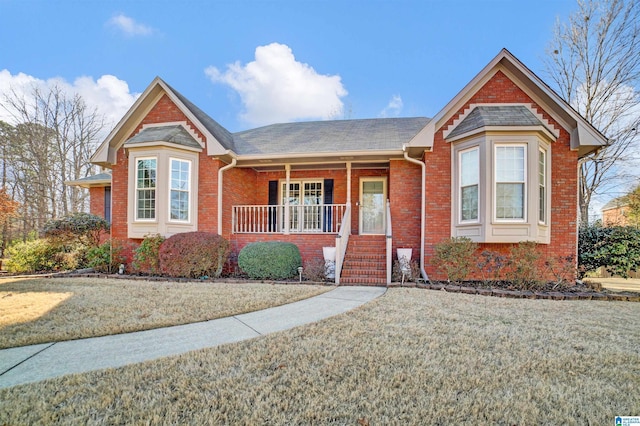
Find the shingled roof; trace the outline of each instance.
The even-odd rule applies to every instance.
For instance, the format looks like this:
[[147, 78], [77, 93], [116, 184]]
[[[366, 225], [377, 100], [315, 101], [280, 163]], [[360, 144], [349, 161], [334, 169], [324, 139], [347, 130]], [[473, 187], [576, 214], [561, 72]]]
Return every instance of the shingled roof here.
[[515, 105], [489, 106], [485, 105], [483, 106], [476, 106], [455, 128], [446, 138], [452, 138], [480, 128], [494, 126], [498, 127], [515, 126], [545, 126], [528, 108], [522, 105]]
[[164, 142], [168, 142], [179, 145], [192, 148], [202, 149], [201, 145], [193, 137], [183, 126], [178, 124], [178, 125], [159, 126], [149, 127], [145, 128], [131, 138], [126, 141], [124, 145], [129, 147], [149, 142], [156, 142], [160, 141]]
[[225, 149], [235, 150], [234, 147], [234, 140], [232, 134], [203, 111], [172, 87], [163, 81], [163, 83], [167, 86], [192, 114], [197, 118]]
[[403, 144], [407, 143], [429, 122], [429, 118], [419, 117], [413, 118], [391, 118], [301, 122], [276, 124], [240, 132], [233, 134], [236, 154], [245, 155], [293, 154], [300, 153], [323, 153], [340, 151], [397, 150], [401, 149]]

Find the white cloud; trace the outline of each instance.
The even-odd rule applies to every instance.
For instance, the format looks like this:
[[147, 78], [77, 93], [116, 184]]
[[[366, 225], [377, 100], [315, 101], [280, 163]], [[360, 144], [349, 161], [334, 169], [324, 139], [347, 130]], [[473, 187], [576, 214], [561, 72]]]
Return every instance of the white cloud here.
[[17, 96], [29, 101], [35, 88], [45, 92], [56, 86], [61, 89], [69, 98], [76, 94], [80, 95], [90, 109], [95, 108], [99, 114], [104, 115], [107, 131], [121, 119], [139, 95], [138, 93], [131, 93], [126, 82], [111, 75], [103, 75], [96, 81], [90, 77], [79, 77], [72, 84], [61, 78], [53, 78], [44, 80], [22, 73], [12, 75], [7, 69], [0, 70], [0, 120], [15, 124], [15, 119], [12, 113], [3, 108], [5, 96]]
[[255, 61], [242, 65], [238, 62], [228, 65], [224, 73], [214, 66], [208, 67], [205, 72], [212, 82], [228, 85], [239, 94], [245, 110], [241, 115], [242, 119], [252, 125], [259, 125], [308, 119], [329, 119], [342, 114], [343, 104], [341, 100], [347, 93], [338, 75], [319, 75], [310, 65], [296, 61], [291, 49], [283, 44], [273, 43], [268, 45], [257, 47], [255, 51]]
[[403, 103], [402, 99], [400, 95], [393, 95], [390, 100], [386, 107], [380, 112], [379, 116], [384, 118], [389, 117], [398, 117], [401, 112], [403, 107]]
[[153, 28], [143, 24], [136, 22], [134, 19], [123, 14], [118, 14], [110, 19], [107, 24], [121, 31], [128, 36], [146, 36], [150, 35], [154, 32]]

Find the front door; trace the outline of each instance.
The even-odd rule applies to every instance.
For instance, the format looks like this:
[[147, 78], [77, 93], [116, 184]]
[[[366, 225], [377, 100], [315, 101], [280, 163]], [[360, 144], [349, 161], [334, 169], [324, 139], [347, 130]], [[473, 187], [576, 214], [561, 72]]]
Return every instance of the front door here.
[[384, 234], [386, 223], [386, 211], [385, 204], [387, 197], [387, 181], [385, 177], [367, 177], [360, 179], [360, 193], [359, 224], [360, 234]]

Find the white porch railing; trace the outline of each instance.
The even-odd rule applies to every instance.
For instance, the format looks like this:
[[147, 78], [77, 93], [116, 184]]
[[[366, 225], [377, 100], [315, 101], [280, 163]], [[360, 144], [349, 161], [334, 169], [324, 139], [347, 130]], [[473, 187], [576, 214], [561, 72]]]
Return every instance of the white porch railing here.
[[322, 205], [289, 205], [289, 222], [285, 222], [285, 205], [247, 205], [233, 206], [232, 213], [233, 233], [338, 233], [341, 228], [343, 218], [347, 209], [347, 204], [326, 204]]
[[337, 236], [336, 237], [336, 254], [335, 277], [335, 283], [339, 286], [340, 280], [341, 272], [348, 244], [350, 233], [351, 235], [351, 206], [347, 205], [342, 218], [342, 222]]
[[387, 199], [386, 210], [386, 255], [387, 277], [387, 284], [391, 284], [392, 278], [393, 255], [392, 250], [392, 223], [391, 216], [390, 203]]

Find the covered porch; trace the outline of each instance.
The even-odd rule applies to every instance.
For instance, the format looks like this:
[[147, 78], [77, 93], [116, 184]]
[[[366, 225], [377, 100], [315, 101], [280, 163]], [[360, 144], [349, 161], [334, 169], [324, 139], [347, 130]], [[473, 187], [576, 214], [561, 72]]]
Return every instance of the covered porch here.
[[[322, 259], [323, 247], [329, 244], [336, 249], [336, 283], [340, 284], [351, 235], [380, 236], [380, 244], [375, 244], [369, 251], [383, 254], [384, 283], [390, 283], [395, 249], [393, 229], [393, 221], [397, 215], [399, 224], [403, 221], [401, 212], [410, 211], [415, 204], [393, 207], [392, 192], [407, 184], [405, 175], [407, 161], [382, 161], [346, 162], [326, 164], [301, 164], [289, 163], [277, 165], [244, 167], [239, 165], [225, 176], [225, 187], [240, 178], [251, 190], [234, 196], [230, 208], [230, 238], [236, 241], [238, 250], [246, 243], [254, 241], [291, 241], [299, 245], [304, 259]], [[406, 222], [408, 229], [414, 225], [417, 211], [412, 211], [410, 222]], [[412, 179], [419, 180], [419, 170], [411, 170]], [[399, 238], [397, 243], [404, 247], [406, 238]], [[419, 201], [419, 192], [410, 196]], [[417, 240], [410, 243], [417, 249]], [[397, 196], [399, 204], [405, 198]]]

